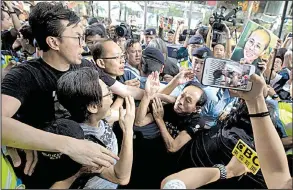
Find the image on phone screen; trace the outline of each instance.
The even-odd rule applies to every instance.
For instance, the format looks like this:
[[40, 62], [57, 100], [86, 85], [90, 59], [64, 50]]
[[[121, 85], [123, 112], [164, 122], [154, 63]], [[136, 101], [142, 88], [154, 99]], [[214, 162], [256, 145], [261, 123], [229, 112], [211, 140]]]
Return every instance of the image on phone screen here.
[[228, 88], [238, 90], [246, 91], [250, 91], [252, 85], [250, 81], [249, 83], [249, 76], [255, 73], [255, 67], [254, 65], [242, 64], [229, 60], [210, 58], [205, 59], [204, 68], [202, 79], [202, 84], [208, 86], [212, 86], [222, 88]]

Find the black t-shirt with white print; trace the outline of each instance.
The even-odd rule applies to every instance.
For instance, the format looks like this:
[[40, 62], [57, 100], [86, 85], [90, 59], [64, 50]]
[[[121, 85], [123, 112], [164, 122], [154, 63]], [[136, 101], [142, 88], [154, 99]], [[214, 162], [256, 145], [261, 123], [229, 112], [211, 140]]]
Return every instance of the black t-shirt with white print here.
[[33, 127], [41, 129], [43, 124], [59, 118], [68, 118], [70, 115], [59, 103], [56, 95], [57, 81], [62, 75], [69, 71], [76, 70], [83, 67], [90, 67], [99, 71], [101, 80], [102, 80], [109, 86], [114, 84], [116, 81], [102, 71], [96, 66], [83, 58], [81, 65], [71, 65], [69, 70], [64, 72], [59, 71], [46, 64], [42, 58], [31, 60], [26, 64], [23, 64], [12, 68], [2, 81], [2, 94], [14, 97], [20, 101], [21, 105], [18, 111], [13, 117], [14, 118]]
[[165, 105], [164, 106], [164, 120], [166, 127], [173, 138], [177, 138], [176, 137], [181, 131], [186, 130], [186, 132], [191, 136], [189, 137], [193, 137], [197, 131], [204, 129], [204, 121], [200, 119], [200, 115], [197, 113], [193, 113], [189, 115], [181, 115], [177, 114], [174, 110], [174, 104], [167, 104]]

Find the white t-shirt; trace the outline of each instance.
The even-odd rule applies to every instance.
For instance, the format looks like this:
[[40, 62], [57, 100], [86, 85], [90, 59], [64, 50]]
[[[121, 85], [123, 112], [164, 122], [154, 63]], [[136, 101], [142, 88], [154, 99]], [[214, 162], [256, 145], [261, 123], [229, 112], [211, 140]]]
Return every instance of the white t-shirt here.
[[[92, 127], [85, 124], [80, 124], [84, 132], [84, 135], [93, 135], [98, 139], [105, 145], [107, 149], [111, 150], [114, 154], [118, 155], [118, 145], [116, 136], [112, 129], [106, 121], [101, 120], [99, 124], [99, 127]], [[89, 179], [84, 188], [85, 189], [117, 189], [118, 185], [118, 184], [113, 183], [105, 179], [96, 176]]]

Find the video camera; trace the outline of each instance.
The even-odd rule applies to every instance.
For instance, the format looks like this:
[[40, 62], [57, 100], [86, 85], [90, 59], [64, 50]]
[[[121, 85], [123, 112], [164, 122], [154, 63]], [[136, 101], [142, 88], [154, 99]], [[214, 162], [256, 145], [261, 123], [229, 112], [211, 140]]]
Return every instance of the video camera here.
[[219, 15], [217, 12], [213, 13], [213, 17], [210, 18], [209, 23], [212, 26], [213, 32], [212, 42], [215, 43], [219, 43], [223, 31], [225, 26], [222, 22], [223, 21], [225, 21], [233, 23], [233, 26], [236, 26], [236, 15], [238, 11], [242, 10], [242, 8], [241, 7], [237, 7], [232, 10], [225, 16], [224, 15], [227, 9], [225, 6], [220, 7], [221, 11]]
[[126, 37], [131, 37], [131, 29], [128, 24], [124, 23], [121, 23], [121, 24], [115, 27], [115, 32], [118, 37], [123, 37], [128, 38]]
[[121, 23], [121, 24], [116, 26], [115, 29], [115, 36], [120, 37], [125, 37], [127, 39], [132, 38], [130, 39], [135, 39], [140, 40], [140, 34], [136, 27], [136, 26], [133, 25], [129, 26], [129, 25], [125, 23]]

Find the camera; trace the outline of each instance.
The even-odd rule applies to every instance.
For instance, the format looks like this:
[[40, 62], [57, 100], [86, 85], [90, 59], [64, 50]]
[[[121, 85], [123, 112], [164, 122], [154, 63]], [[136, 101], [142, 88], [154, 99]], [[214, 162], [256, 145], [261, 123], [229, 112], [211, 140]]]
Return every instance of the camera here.
[[116, 35], [119, 37], [124, 37], [126, 38], [131, 37], [131, 28], [125, 23], [121, 23], [120, 25], [116, 26], [115, 31]]
[[218, 43], [220, 42], [222, 38], [222, 34], [221, 33], [223, 32], [225, 25], [221, 22], [224, 21], [233, 23], [233, 26], [236, 26], [236, 13], [243, 9], [240, 7], [233, 8], [225, 17], [224, 14], [227, 9], [227, 8], [223, 6], [220, 8], [221, 10], [219, 15], [217, 12], [213, 13], [213, 18], [212, 16], [209, 20], [210, 25], [212, 25], [213, 33], [212, 42], [214, 43]]

